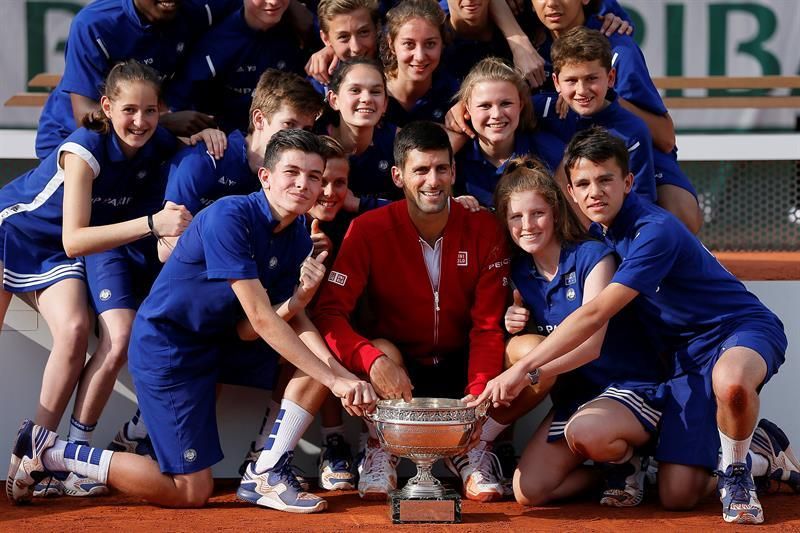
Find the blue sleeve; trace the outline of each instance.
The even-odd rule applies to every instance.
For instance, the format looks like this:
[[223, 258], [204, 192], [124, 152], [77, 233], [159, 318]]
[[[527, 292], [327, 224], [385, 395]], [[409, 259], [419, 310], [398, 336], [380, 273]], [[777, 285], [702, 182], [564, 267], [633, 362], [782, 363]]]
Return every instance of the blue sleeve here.
[[208, 197], [208, 193], [216, 184], [216, 165], [212, 157], [203, 149], [204, 145], [192, 148], [190, 154], [183, 157], [175, 167], [170, 170], [164, 201], [171, 201], [179, 205], [183, 205], [194, 215], [204, 207], [201, 199]]
[[604, 15], [608, 13], [612, 13], [627, 22], [633, 27], [633, 23], [628, 14], [616, 0], [601, 0], [598, 11], [598, 15]]
[[563, 157], [565, 148], [565, 143], [557, 135], [544, 131], [539, 131], [534, 134], [534, 144], [536, 148], [537, 155], [549, 166], [551, 173], [556, 171]]
[[602, 242], [594, 240], [588, 240], [579, 244], [578, 253], [576, 259], [576, 273], [580, 280], [581, 288], [586, 279], [591, 272], [603, 258], [613, 253], [612, 249]]
[[616, 35], [609, 37], [613, 50], [612, 63], [616, 70], [616, 80], [614, 88], [619, 96], [645, 110], [658, 115], [663, 115], [668, 113], [659, 93], [653, 83], [643, 54], [631, 37]]
[[670, 271], [680, 252], [680, 231], [674, 230], [667, 225], [651, 222], [642, 225], [637, 229], [637, 233], [611, 282], [618, 283], [642, 293], [649, 294], [654, 294], [663, 280]]
[[258, 270], [254, 255], [253, 247], [250, 242], [249, 220], [241, 212], [233, 207], [231, 202], [216, 203], [214, 209], [207, 211], [200, 231], [207, 268], [207, 279], [259, 279]]
[[633, 189], [640, 197], [645, 198], [654, 204], [657, 198], [653, 157], [652, 139], [647, 132], [642, 132], [641, 134], [628, 139], [628, 146], [630, 170], [634, 175]]
[[359, 204], [358, 213], [361, 214], [376, 208], [385, 206], [392, 202], [390, 200], [370, 195], [366, 195], [359, 198]]
[[109, 60], [107, 52], [101, 46], [102, 39], [92, 27], [85, 22], [79, 14], [73, 21], [69, 34], [66, 47], [64, 72], [59, 85], [61, 90], [70, 93], [81, 95], [99, 102], [102, 93], [102, 89], [109, 66]]

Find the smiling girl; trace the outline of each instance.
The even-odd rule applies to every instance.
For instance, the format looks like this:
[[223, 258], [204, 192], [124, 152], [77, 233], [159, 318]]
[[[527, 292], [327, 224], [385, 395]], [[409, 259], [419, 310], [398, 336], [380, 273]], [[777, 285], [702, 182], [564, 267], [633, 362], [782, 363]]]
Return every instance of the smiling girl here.
[[391, 168], [394, 164], [393, 145], [397, 128], [391, 124], [379, 124], [387, 106], [386, 82], [380, 64], [371, 59], [360, 57], [340, 63], [331, 78], [328, 102], [332, 109], [338, 113], [338, 124], [330, 124], [322, 127], [322, 131], [339, 142], [349, 159], [349, 184], [351, 192], [345, 202], [345, 209], [350, 212], [362, 212], [398, 198], [400, 193], [391, 180]]
[[528, 85], [519, 71], [510, 66], [501, 59], [492, 57], [480, 61], [467, 75], [456, 98], [464, 105], [477, 136], [459, 151], [456, 159], [458, 171], [457, 186], [460, 192], [475, 197], [482, 206], [492, 206], [495, 186], [506, 168], [507, 161], [515, 156], [538, 155], [554, 170], [559, 164], [565, 144], [555, 136], [545, 132], [535, 131]]
[[[105, 361], [104, 347], [117, 331], [101, 316], [100, 322], [101, 338], [97, 354], [84, 366], [90, 326], [87, 302], [87, 276], [83, 257], [136, 241], [150, 235], [161, 236], [179, 236], [192, 217], [182, 206], [170, 205], [152, 214], [129, 219], [143, 190], [149, 190], [158, 177], [157, 167], [178, 147], [178, 139], [159, 126], [159, 76], [154, 70], [134, 61], [127, 61], [112, 68], [107, 79], [100, 110], [84, 118], [84, 126], [73, 133], [35, 169], [19, 177], [0, 190], [0, 266], [3, 272], [3, 285], [0, 289], [0, 319], [4, 318], [13, 293], [18, 295], [40, 311], [53, 336], [53, 347], [44, 372], [40, 397], [35, 417], [37, 423], [55, 430], [77, 383], [81, 380], [70, 432], [74, 440], [87, 441], [109, 396], [120, 364]], [[67, 479], [66, 492], [88, 495], [106, 490], [74, 476]], [[114, 371], [108, 372], [104, 365], [115, 365]]]
[[405, 0], [389, 11], [386, 17], [386, 31], [381, 43], [381, 55], [385, 68], [389, 98], [386, 121], [401, 127], [414, 120], [429, 120], [443, 124], [452, 97], [458, 89], [458, 81], [442, 69], [438, 69], [444, 45], [445, 27], [445, 14], [434, 0]]

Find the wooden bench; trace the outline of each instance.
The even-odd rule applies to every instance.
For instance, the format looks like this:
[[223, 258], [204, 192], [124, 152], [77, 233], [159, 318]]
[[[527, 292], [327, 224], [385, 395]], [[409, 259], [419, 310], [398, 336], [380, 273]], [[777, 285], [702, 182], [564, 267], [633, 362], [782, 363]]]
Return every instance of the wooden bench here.
[[7, 107], [42, 107], [45, 103], [51, 90], [57, 86], [61, 78], [61, 74], [49, 73], [39, 73], [29, 80], [27, 86], [31, 88], [47, 89], [47, 92], [23, 92], [14, 94], [3, 104]]
[[[765, 90], [778, 89], [800, 89], [800, 76], [776, 76], [742, 77], [713, 76], [709, 77], [657, 77], [652, 79], [657, 88], [666, 90], [699, 89], [761, 89]], [[758, 108], [762, 109], [781, 108], [800, 108], [800, 96], [788, 95], [773, 95], [743, 96], [734, 94], [730, 96], [668, 96], [663, 99], [667, 109], [703, 108], [707, 109], [740, 108]]]

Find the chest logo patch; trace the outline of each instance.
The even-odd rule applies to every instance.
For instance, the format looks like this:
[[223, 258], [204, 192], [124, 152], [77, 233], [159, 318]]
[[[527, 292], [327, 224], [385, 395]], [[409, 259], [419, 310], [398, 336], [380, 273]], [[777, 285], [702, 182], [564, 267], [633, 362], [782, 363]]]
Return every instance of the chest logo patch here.
[[274, 256], [270, 259], [269, 264], [269, 268], [271, 269], [275, 269], [278, 265], [278, 261], [277, 257]]
[[576, 274], [574, 271], [567, 274], [565, 282], [566, 285], [572, 285], [576, 283]]
[[466, 251], [459, 251], [457, 255], [457, 266], [461, 267], [465, 267], [468, 266], [468, 252]]
[[566, 292], [566, 297], [568, 301], [572, 301], [575, 300], [576, 296], [576, 291], [571, 286]]
[[339, 285], [343, 287], [345, 286], [348, 276], [339, 272], [335, 271], [331, 271], [328, 277], [328, 281], [335, 284]]

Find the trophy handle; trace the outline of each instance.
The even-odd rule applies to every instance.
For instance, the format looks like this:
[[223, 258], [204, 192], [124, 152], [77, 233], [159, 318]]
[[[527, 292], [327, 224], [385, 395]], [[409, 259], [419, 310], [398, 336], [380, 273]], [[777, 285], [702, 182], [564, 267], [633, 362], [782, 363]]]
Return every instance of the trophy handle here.
[[475, 407], [475, 414], [477, 419], [485, 419], [488, 415], [488, 411], [491, 405], [491, 400], [487, 399], [482, 403]]
[[375, 411], [371, 412], [364, 412], [363, 417], [368, 421], [373, 423], [377, 422], [377, 416]]

